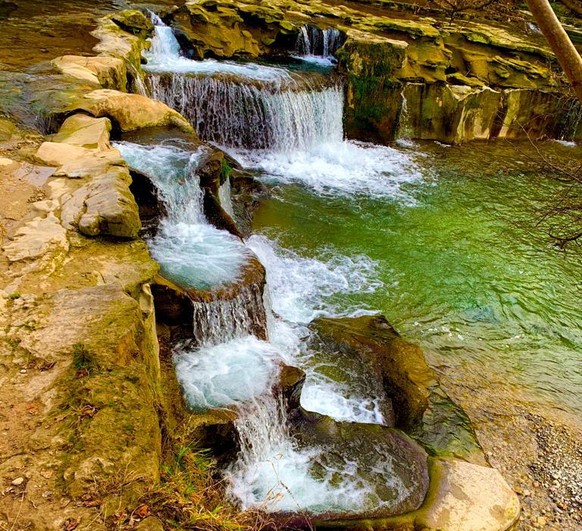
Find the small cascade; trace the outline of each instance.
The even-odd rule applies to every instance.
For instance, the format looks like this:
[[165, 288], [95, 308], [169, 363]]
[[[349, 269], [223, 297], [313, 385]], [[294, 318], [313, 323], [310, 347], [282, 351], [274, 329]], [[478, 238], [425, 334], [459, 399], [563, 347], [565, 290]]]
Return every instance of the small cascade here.
[[401, 93], [402, 103], [398, 121], [398, 127], [396, 135], [397, 142], [403, 145], [411, 145], [414, 131], [412, 125], [408, 105], [408, 101], [404, 91]]
[[[144, 53], [147, 63], [143, 69], [148, 72], [147, 83], [152, 96], [180, 112], [193, 124], [202, 139], [227, 147], [283, 151], [304, 150], [325, 142], [341, 142], [343, 138], [343, 89], [328, 75], [313, 73], [291, 73], [283, 68], [254, 64], [242, 64], [209, 60], [193, 61], [180, 56], [179, 45], [170, 28], [157, 24], [150, 52]], [[332, 30], [327, 30], [325, 50], [332, 50], [336, 38]]]
[[179, 111], [193, 124], [202, 139], [221, 145], [238, 148], [265, 149], [280, 151], [304, 150], [321, 143], [343, 140], [342, 116], [343, 112], [343, 89], [338, 86], [325, 86], [323, 77], [316, 77], [261, 83], [254, 80], [225, 76], [187, 76], [176, 74], [149, 75], [148, 80], [152, 96]]
[[221, 205], [226, 212], [233, 218], [235, 217], [234, 212], [232, 201], [232, 192], [230, 178], [227, 178], [223, 184], [219, 188], [218, 198]]
[[[226, 471], [230, 495], [245, 509], [256, 509], [268, 512], [290, 513], [295, 512], [307, 515], [321, 515], [372, 514], [381, 510], [385, 514], [397, 514], [402, 510], [417, 508], [424, 495], [426, 479], [425, 473], [416, 469], [414, 450], [405, 439], [379, 426], [335, 424], [331, 439], [326, 433], [328, 423], [322, 418], [323, 425], [315, 430], [315, 438], [321, 438], [321, 445], [307, 440], [302, 443], [295, 439], [290, 432], [285, 406], [280, 396], [268, 393], [259, 396], [239, 407], [239, 417], [235, 422], [241, 447], [239, 460]], [[410, 470], [406, 470], [407, 459], [411, 464]], [[332, 441], [339, 433], [340, 441]], [[351, 431], [358, 434], [351, 440]]]
[[249, 253], [238, 239], [223, 231], [219, 230], [208, 223], [203, 215], [202, 200], [203, 194], [196, 171], [199, 163], [205, 155], [205, 149], [198, 150], [193, 153], [171, 145], [143, 146], [128, 142], [120, 142], [115, 145], [131, 168], [149, 177], [156, 187], [159, 197], [166, 205], [167, 217], [161, 220], [158, 233], [148, 241], [152, 255], [161, 265], [162, 272], [170, 279], [186, 288], [207, 289], [235, 281], [239, 276], [243, 267], [249, 260]]
[[571, 141], [582, 131], [582, 104], [575, 98], [570, 98], [563, 105], [557, 138], [562, 141]]
[[236, 294], [230, 297], [219, 292], [215, 300], [207, 301], [192, 301], [193, 313], [194, 344], [198, 346], [212, 346], [250, 335], [266, 340], [267, 333], [267, 320], [265, 308], [263, 302], [263, 287], [261, 283], [244, 283], [237, 287]]
[[343, 37], [341, 32], [335, 28], [328, 28], [323, 30], [315, 26], [310, 25], [301, 27], [296, 43], [296, 53], [301, 56], [311, 57], [319, 57], [328, 59], [333, 57], [334, 53], [343, 45]]

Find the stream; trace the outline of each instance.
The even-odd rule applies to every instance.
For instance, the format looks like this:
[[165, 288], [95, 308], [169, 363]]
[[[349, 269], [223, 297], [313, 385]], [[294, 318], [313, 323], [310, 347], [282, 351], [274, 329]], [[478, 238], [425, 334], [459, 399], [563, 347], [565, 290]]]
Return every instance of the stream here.
[[[300, 366], [308, 376], [300, 399], [303, 407], [340, 421], [386, 425], [384, 396], [374, 382], [358, 374], [358, 367], [344, 366], [349, 378], [334, 380], [325, 369], [328, 362], [308, 349], [309, 323], [319, 316], [350, 316], [384, 313], [404, 337], [420, 343], [431, 361], [452, 370], [461, 365], [529, 389], [534, 399], [576, 414], [582, 413], [582, 331], [580, 321], [580, 252], [565, 256], [540, 247], [525, 227], [542, 197], [553, 193], [555, 185], [540, 178], [532, 185], [532, 176], [511, 146], [453, 146], [405, 141], [390, 147], [345, 140], [342, 126], [343, 88], [331, 69], [338, 35], [322, 33], [319, 44], [307, 31], [301, 34], [296, 56], [304, 58], [305, 67], [185, 60], [170, 29], [157, 20], [156, 35], [144, 69], [152, 95], [179, 110], [195, 125], [201, 138], [225, 149], [246, 168], [254, 170], [273, 191], [255, 216], [253, 235], [244, 242], [209, 225], [202, 212], [201, 188], [195, 173], [204, 149], [193, 152], [171, 142], [149, 147], [124, 141], [116, 144], [131, 167], [151, 177], [168, 211], [149, 247], [167, 277], [185, 287], [208, 290], [238, 281], [246, 262], [256, 255], [267, 270], [267, 291], [264, 302], [242, 292], [235, 300], [211, 302], [194, 313], [207, 330], [194, 346], [185, 345], [174, 353], [177, 375], [190, 407], [198, 412], [217, 407], [236, 407], [239, 415], [236, 425], [241, 443], [239, 458], [224, 471], [230, 496], [244, 509], [257, 508], [272, 512], [303, 511], [314, 514], [371, 511], [381, 507], [397, 508], [411, 493], [396, 471], [392, 457], [379, 448], [374, 462], [361, 463], [356, 458], [330, 463], [323, 458], [324, 448], [298, 446], [290, 434], [280, 397], [272, 391], [281, 363]], [[265, 305], [269, 340], [264, 341], [250, 334], [253, 306]], [[374, 472], [390, 493], [384, 493], [365, 470]], [[566, 152], [571, 146], [556, 144], [549, 147]]]

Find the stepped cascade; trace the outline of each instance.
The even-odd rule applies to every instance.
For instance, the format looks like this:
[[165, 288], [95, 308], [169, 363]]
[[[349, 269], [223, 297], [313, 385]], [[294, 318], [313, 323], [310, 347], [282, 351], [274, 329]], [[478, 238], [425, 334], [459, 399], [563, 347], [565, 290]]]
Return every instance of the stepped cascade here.
[[[317, 316], [334, 315], [333, 294], [376, 289], [382, 285], [368, 278], [376, 265], [364, 256], [330, 257], [330, 261], [312, 260], [289, 253], [264, 236], [251, 236], [243, 246], [224, 234], [224, 244], [214, 240], [217, 231], [203, 219], [196, 170], [197, 152], [190, 154], [165, 146], [140, 146], [122, 142], [118, 146], [131, 166], [151, 177], [169, 213], [149, 245], [169, 279], [187, 288], [205, 288], [236, 285], [244, 257], [255, 253], [267, 270], [267, 287], [264, 295], [256, 286], [242, 286], [233, 299], [216, 296], [193, 297], [194, 338], [176, 349], [174, 356], [178, 378], [191, 408], [200, 411], [217, 407], [236, 408], [240, 456], [224, 471], [231, 496], [244, 508], [259, 508], [273, 512], [305, 512], [309, 514], [397, 514], [417, 507], [426, 492], [427, 473], [421, 451], [410, 441], [393, 446], [400, 435], [392, 430], [392, 406], [379, 381], [365, 377], [365, 368], [355, 366], [348, 370], [364, 372], [354, 385], [325, 376], [326, 361], [306, 345], [311, 334], [306, 326]], [[353, 186], [352, 169], [364, 162], [358, 186], [365, 193], [367, 180], [375, 174], [391, 184], [391, 194], [411, 175], [399, 179], [396, 174], [401, 167], [415, 168], [414, 162], [403, 156], [381, 170], [380, 165], [394, 153], [388, 148], [344, 141], [342, 124], [343, 90], [329, 74], [294, 71], [282, 66], [190, 60], [180, 56], [179, 47], [170, 30], [156, 19], [156, 33], [144, 68], [151, 93], [186, 115], [201, 137], [227, 148], [249, 168], [258, 160], [294, 166], [335, 167], [338, 172], [337, 188]], [[330, 460], [333, 444], [299, 439], [293, 435], [288, 414], [277, 384], [281, 364], [300, 366], [306, 373], [301, 402], [306, 409], [355, 426], [375, 425], [388, 433], [378, 440], [376, 457], [360, 462], [356, 452]], [[306, 54], [328, 57], [338, 45], [340, 35], [332, 30], [321, 33], [306, 28], [303, 35]], [[222, 261], [220, 271], [205, 281], [195, 265], [198, 260], [208, 262], [210, 271]], [[175, 176], [154, 170], [156, 156], [177, 169]], [[209, 238], [228, 259], [203, 254]], [[227, 183], [218, 193], [225, 209], [232, 211]], [[196, 233], [176, 242], [177, 229]], [[268, 323], [266, 334], [255, 333], [262, 321]], [[188, 251], [167, 252], [179, 244]], [[362, 314], [355, 307], [346, 314]]]

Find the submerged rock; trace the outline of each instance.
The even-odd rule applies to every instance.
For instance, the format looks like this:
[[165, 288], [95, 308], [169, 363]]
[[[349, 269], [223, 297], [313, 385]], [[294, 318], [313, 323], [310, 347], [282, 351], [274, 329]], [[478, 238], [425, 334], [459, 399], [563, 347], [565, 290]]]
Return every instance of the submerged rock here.
[[420, 507], [428, 490], [429, 478], [426, 452], [416, 443], [399, 430], [378, 425], [343, 422], [338, 422], [326, 416], [304, 411], [295, 415], [292, 421], [292, 434], [299, 442], [299, 448], [320, 448], [311, 468], [311, 474], [315, 479], [330, 481], [330, 488], [341, 488], [342, 478], [347, 473], [357, 489], [367, 484], [367, 490], [362, 501], [362, 506], [351, 514], [342, 514], [332, 511], [317, 515], [318, 520], [345, 518], [381, 518], [408, 513]]

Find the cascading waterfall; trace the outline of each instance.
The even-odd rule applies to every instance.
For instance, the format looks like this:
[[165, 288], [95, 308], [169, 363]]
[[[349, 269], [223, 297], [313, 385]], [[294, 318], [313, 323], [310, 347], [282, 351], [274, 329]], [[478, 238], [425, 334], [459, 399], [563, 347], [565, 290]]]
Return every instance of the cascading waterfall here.
[[167, 217], [161, 220], [158, 232], [148, 243], [153, 257], [161, 264], [162, 272], [172, 280], [187, 288], [207, 289], [235, 281], [249, 257], [248, 251], [238, 239], [208, 224], [202, 211], [202, 192], [196, 170], [201, 159], [205, 154], [203, 148], [193, 153], [171, 145], [143, 146], [127, 142], [120, 142], [115, 144], [131, 168], [145, 175], [151, 179], [168, 211]]
[[179, 111], [193, 124], [201, 138], [223, 146], [281, 151], [304, 150], [322, 143], [343, 141], [343, 88], [327, 76], [316, 74], [291, 74], [287, 69], [269, 66], [211, 61], [193, 61], [180, 57], [178, 43], [168, 27], [157, 25], [151, 49], [146, 55], [148, 62], [143, 69], [149, 73], [147, 81], [152, 96]]
[[332, 58], [336, 51], [340, 48], [343, 43], [342, 34], [337, 28], [328, 28], [323, 30], [315, 26], [310, 25], [301, 27], [296, 42], [296, 51], [299, 55], [308, 57], [310, 56], [321, 57], [327, 59]]
[[[303, 366], [307, 372], [306, 404], [341, 421], [385, 424], [390, 412], [390, 402], [374, 395], [381, 393], [381, 383], [366, 384], [365, 378], [354, 387], [317, 376], [318, 364], [309, 362], [314, 356], [301, 344], [308, 332], [305, 326], [316, 316], [338, 314], [332, 299], [336, 294], [378, 289], [382, 282], [372, 280], [375, 264], [366, 257], [333, 257], [328, 260], [306, 259], [279, 249], [275, 243], [260, 236], [251, 238], [246, 245], [258, 255], [266, 270], [271, 296], [252, 284], [239, 290], [234, 298], [202, 296], [194, 301], [194, 340], [175, 353], [177, 375], [190, 406], [198, 411], [214, 407], [236, 407], [239, 414], [236, 424], [241, 445], [239, 457], [225, 473], [231, 496], [245, 508], [258, 508], [268, 511], [296, 511], [314, 514], [370, 511], [400, 503], [410, 493], [394, 470], [391, 454], [379, 445], [369, 463], [359, 463], [357, 452], [345, 458], [316, 445], [299, 446], [289, 432], [287, 416], [279, 396], [272, 391], [281, 362]], [[193, 124], [202, 138], [233, 148], [244, 164], [285, 182], [280, 173], [270, 172], [254, 161], [269, 161], [286, 175], [300, 174], [310, 179], [319, 174], [337, 178], [331, 187], [353, 191], [353, 185], [367, 193], [375, 189], [394, 194], [410, 161], [394, 161], [396, 152], [387, 148], [343, 141], [343, 90], [331, 77], [318, 74], [297, 74], [279, 67], [211, 61], [192, 61], [180, 56], [179, 48], [170, 30], [157, 28], [152, 48], [146, 55], [147, 82], [152, 95], [183, 113]], [[302, 32], [304, 47], [300, 52], [330, 57], [340, 44], [341, 36], [338, 31], [306, 28]], [[167, 245], [159, 259], [184, 261], [183, 250]], [[270, 339], [261, 341], [260, 325], [268, 322]], [[277, 317], [270, 315], [264, 300], [273, 300]], [[168, 230], [157, 245], [161, 249], [173, 236]], [[227, 205], [228, 188], [220, 189], [222, 205]], [[212, 265], [212, 252], [202, 257]], [[363, 311], [353, 308], [346, 315]]]
[[343, 89], [338, 86], [309, 88], [309, 80], [293, 80], [266, 82], [226, 76], [185, 76], [177, 74], [158, 74], [147, 77], [153, 97], [176, 109], [193, 124], [201, 138], [223, 146], [281, 151], [304, 150], [323, 142], [342, 140]]
[[263, 302], [262, 285], [252, 284], [240, 286], [234, 298], [207, 301], [193, 302], [193, 316], [194, 338], [199, 346], [213, 346], [252, 334], [265, 337], [267, 333], [266, 328], [266, 314]]

